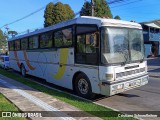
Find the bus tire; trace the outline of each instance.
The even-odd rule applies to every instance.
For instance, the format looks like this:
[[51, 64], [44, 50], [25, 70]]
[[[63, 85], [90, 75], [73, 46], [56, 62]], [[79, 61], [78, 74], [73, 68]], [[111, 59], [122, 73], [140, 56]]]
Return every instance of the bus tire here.
[[22, 63], [21, 68], [21, 75], [24, 77], [26, 77], [26, 70], [24, 65]]
[[76, 77], [75, 83], [75, 87], [76, 93], [80, 96], [84, 98], [91, 99], [92, 99], [96, 96], [95, 95], [93, 92], [92, 94], [92, 90], [90, 82], [87, 76], [81, 73]]

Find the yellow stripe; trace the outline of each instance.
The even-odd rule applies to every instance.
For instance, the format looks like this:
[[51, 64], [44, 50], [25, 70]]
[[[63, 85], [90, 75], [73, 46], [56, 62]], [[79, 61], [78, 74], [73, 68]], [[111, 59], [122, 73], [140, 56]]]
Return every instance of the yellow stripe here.
[[20, 64], [17, 53], [18, 52], [14, 51], [14, 55], [16, 60], [16, 62], [19, 68], [20, 68]]
[[25, 60], [26, 63], [30, 70], [35, 70], [35, 67], [31, 66], [31, 65], [27, 57], [26, 51], [23, 51], [24, 56]]
[[[60, 49], [60, 65], [62, 64], [61, 68], [60, 66], [59, 68], [56, 74], [53, 74], [53, 78], [57, 80], [60, 80], [64, 74], [66, 70], [66, 66], [68, 58], [69, 49], [67, 48], [63, 48], [65, 49]], [[64, 64], [66, 65], [63, 65]]]

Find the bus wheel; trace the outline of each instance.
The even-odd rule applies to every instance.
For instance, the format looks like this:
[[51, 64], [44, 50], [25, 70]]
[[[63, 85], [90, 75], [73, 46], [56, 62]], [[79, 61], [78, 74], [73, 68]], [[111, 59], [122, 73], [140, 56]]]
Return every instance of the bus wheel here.
[[77, 94], [80, 96], [88, 99], [91, 99], [96, 95], [92, 93], [91, 85], [87, 76], [83, 74], [79, 74], [76, 78], [75, 85], [75, 89]]
[[23, 64], [21, 66], [21, 74], [24, 78], [26, 75], [26, 70]]

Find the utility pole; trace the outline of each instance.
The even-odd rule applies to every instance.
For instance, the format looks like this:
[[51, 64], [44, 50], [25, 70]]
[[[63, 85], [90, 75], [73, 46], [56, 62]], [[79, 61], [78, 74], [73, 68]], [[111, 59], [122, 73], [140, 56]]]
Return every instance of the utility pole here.
[[[8, 33], [9, 29], [8, 25], [6, 23], [5, 27], [6, 31], [5, 32], [5, 37], [6, 41], [8, 41], [9, 35]], [[8, 54], [8, 44], [4, 44], [3, 49], [3, 53], [4, 51], [7, 56]]]
[[9, 28], [7, 24], [6, 23], [5, 28], [7, 30], [7, 34], [9, 29]]
[[92, 16], [94, 16], [94, 0], [91, 0], [91, 6]]

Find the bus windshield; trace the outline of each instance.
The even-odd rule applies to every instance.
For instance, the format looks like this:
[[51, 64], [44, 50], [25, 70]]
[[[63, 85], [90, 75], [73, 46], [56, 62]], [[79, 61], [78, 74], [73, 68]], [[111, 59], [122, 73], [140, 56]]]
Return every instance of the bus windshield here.
[[101, 59], [103, 64], [108, 64], [127, 63], [136, 61], [140, 61], [143, 60], [144, 56], [144, 47], [142, 30], [137, 29], [121, 28], [111, 28], [103, 27], [101, 33]]

